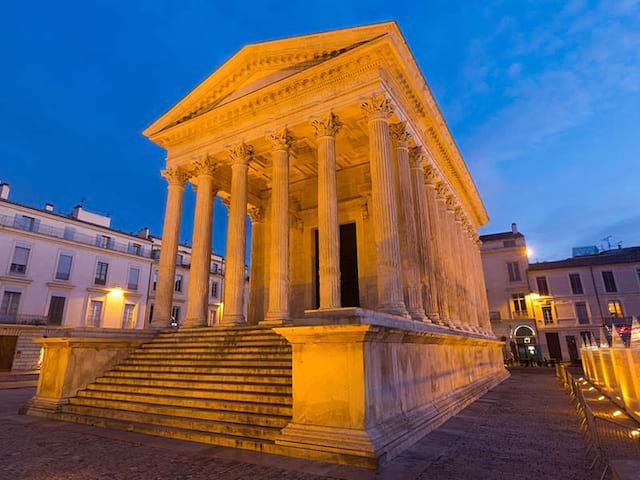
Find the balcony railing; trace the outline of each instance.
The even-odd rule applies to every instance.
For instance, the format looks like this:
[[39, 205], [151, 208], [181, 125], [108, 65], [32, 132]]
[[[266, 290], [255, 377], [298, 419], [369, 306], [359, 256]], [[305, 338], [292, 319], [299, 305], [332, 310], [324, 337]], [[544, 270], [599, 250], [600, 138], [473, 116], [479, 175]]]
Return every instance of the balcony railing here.
[[4, 215], [0, 215], [0, 226], [5, 227], [13, 228], [50, 237], [62, 239], [114, 251], [147, 258], [151, 258], [151, 248], [133, 241], [128, 243], [120, 242], [109, 236], [100, 234], [92, 235], [78, 232], [74, 227], [61, 228], [41, 222], [37, 219], [32, 219], [18, 215], [12, 216]]
[[24, 314], [0, 314], [0, 324], [25, 325], [45, 325], [49, 324], [47, 316], [38, 315]]

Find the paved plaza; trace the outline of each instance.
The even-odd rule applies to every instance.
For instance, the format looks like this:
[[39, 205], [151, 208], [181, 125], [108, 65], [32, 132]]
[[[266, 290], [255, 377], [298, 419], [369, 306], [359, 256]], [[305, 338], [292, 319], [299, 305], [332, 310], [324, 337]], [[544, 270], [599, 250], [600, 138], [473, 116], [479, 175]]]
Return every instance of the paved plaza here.
[[371, 478], [439, 480], [449, 479], [482, 480], [502, 479], [519, 480], [531, 479], [586, 480], [598, 477], [597, 471], [588, 471], [589, 463], [573, 406], [550, 369], [531, 368], [513, 371], [511, 378], [419, 442], [376, 473], [358, 469], [141, 435], [132, 433], [51, 421], [16, 415], [17, 410], [34, 392], [33, 388], [0, 389], [0, 444], [3, 450], [0, 479], [59, 480], [92, 479], [170, 479], [174, 480], [217, 479], [316, 479], [341, 478], [358, 480]]

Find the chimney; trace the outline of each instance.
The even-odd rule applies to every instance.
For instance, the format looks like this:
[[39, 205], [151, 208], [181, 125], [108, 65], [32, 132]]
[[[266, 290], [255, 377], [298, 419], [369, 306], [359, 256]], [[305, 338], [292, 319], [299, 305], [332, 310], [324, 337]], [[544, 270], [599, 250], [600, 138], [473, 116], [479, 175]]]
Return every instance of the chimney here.
[[10, 191], [10, 187], [8, 183], [4, 182], [0, 183], [0, 199], [4, 200], [8, 200]]
[[54, 205], [51, 203], [46, 202], [44, 206], [44, 210], [48, 212], [53, 212], [54, 210]]
[[137, 232], [136, 236], [137, 236], [144, 239], [148, 239], [150, 236], [150, 231], [149, 227], [143, 227]]
[[519, 233], [518, 230], [517, 225], [515, 222], [511, 224], [511, 229], [513, 234], [515, 234]]

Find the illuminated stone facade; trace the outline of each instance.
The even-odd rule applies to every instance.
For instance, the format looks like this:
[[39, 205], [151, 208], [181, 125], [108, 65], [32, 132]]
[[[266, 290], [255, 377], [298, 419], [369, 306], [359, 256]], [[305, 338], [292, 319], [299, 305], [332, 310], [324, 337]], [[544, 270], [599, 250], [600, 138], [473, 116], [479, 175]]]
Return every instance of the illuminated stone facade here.
[[[501, 345], [491, 332], [476, 230], [488, 220], [478, 192], [423, 78], [396, 24], [384, 23], [246, 46], [143, 132], [168, 153], [163, 174], [169, 183], [153, 325], [168, 325], [184, 182], [197, 186], [187, 317], [180, 332], [160, 334], [154, 343], [173, 342], [172, 353], [151, 355], [153, 344], [139, 350], [127, 362], [165, 362], [200, 340], [198, 353], [181, 355], [194, 365], [204, 365], [208, 342], [219, 341], [229, 350], [211, 355], [210, 365], [223, 369], [217, 358], [232, 357], [232, 347], [255, 336], [274, 336], [286, 345], [252, 360], [251, 368], [278, 364], [292, 373], [287, 422], [260, 442], [239, 440], [233, 445], [268, 452], [372, 467], [401, 451], [504, 379]], [[218, 326], [205, 329], [206, 292], [211, 238], [211, 211], [215, 196], [222, 197], [229, 210], [223, 316]], [[247, 214], [251, 220], [249, 305], [244, 314], [245, 251], [247, 244]], [[207, 435], [206, 442], [228, 445], [222, 437]], [[81, 414], [81, 409], [67, 407], [66, 420]], [[171, 432], [154, 427], [153, 434], [171, 436]], [[179, 438], [201, 440], [197, 432]], [[118, 428], [130, 428], [122, 418]], [[145, 411], [157, 411], [150, 402]]]

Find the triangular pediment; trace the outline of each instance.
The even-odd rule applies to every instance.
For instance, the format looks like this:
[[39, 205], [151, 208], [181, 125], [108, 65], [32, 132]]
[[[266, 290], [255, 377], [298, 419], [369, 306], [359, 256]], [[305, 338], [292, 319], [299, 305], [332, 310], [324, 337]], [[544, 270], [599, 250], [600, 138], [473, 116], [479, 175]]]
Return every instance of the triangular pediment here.
[[398, 32], [395, 21], [377, 24], [343, 29], [247, 45], [235, 54], [187, 95], [148, 127], [143, 133], [150, 136], [263, 88], [295, 74], [337, 57], [360, 46], [373, 41], [393, 31]]

